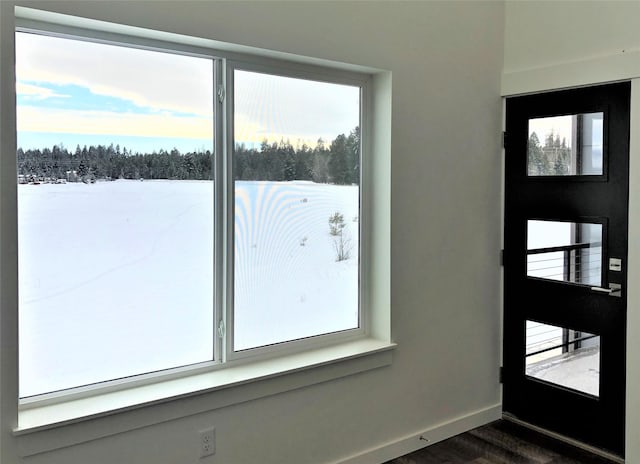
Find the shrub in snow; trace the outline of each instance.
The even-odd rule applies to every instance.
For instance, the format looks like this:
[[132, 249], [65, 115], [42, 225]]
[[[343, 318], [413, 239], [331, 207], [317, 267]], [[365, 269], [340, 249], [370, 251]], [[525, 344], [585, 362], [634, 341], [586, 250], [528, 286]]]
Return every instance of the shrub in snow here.
[[351, 238], [347, 230], [345, 230], [346, 224], [344, 220], [344, 215], [336, 211], [329, 219], [330, 234], [333, 238], [333, 245], [337, 262], [343, 261], [349, 259], [351, 256], [351, 252], [353, 245]]
[[330, 235], [337, 236], [341, 234], [346, 225], [345, 223], [343, 214], [336, 212], [329, 218]]

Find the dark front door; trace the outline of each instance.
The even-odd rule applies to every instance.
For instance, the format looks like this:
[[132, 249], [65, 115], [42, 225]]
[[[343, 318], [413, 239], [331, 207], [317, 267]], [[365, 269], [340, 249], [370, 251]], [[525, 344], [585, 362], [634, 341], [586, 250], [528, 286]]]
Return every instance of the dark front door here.
[[504, 412], [519, 419], [622, 456], [624, 452], [626, 288], [627, 250], [629, 110], [630, 83], [621, 83], [509, 98], [506, 103], [504, 279]]

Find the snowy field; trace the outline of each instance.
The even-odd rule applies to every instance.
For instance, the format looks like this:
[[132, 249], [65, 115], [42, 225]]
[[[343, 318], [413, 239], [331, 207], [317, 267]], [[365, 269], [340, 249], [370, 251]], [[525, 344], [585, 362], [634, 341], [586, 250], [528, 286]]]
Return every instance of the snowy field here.
[[[24, 397], [102, 381], [211, 360], [214, 336], [213, 305], [213, 183], [204, 181], [117, 181], [112, 183], [19, 185], [20, 371], [20, 395]], [[236, 191], [235, 350], [239, 350], [358, 326], [358, 187], [307, 183], [237, 182]], [[328, 218], [337, 211], [345, 217], [344, 236], [351, 241], [351, 258], [337, 263]]]

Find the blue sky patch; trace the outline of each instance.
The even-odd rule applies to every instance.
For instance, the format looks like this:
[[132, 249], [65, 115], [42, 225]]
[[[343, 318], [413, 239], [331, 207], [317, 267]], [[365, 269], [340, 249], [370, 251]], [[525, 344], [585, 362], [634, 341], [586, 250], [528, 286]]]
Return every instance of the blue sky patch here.
[[[157, 114], [162, 109], [139, 106], [129, 100], [121, 98], [94, 94], [88, 88], [76, 85], [59, 85], [47, 82], [21, 81], [21, 83], [49, 90], [53, 93], [53, 96], [43, 98], [37, 95], [17, 94], [17, 106], [34, 106], [43, 108], [88, 111], [98, 111], [141, 114]], [[170, 111], [173, 116], [184, 117], [195, 116], [192, 114]]]

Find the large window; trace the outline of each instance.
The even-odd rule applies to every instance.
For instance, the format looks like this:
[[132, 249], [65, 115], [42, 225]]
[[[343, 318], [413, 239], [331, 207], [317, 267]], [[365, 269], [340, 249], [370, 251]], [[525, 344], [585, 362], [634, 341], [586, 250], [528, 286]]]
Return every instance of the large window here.
[[366, 331], [361, 305], [361, 110], [365, 76], [289, 71], [275, 63], [260, 66], [238, 65], [204, 54], [187, 54], [22, 32], [16, 33], [17, 94], [20, 362], [20, 397], [25, 398], [190, 366], [218, 369], [245, 355], [259, 356], [276, 348], [306, 349], [317, 341], [333, 341], [361, 335]]

